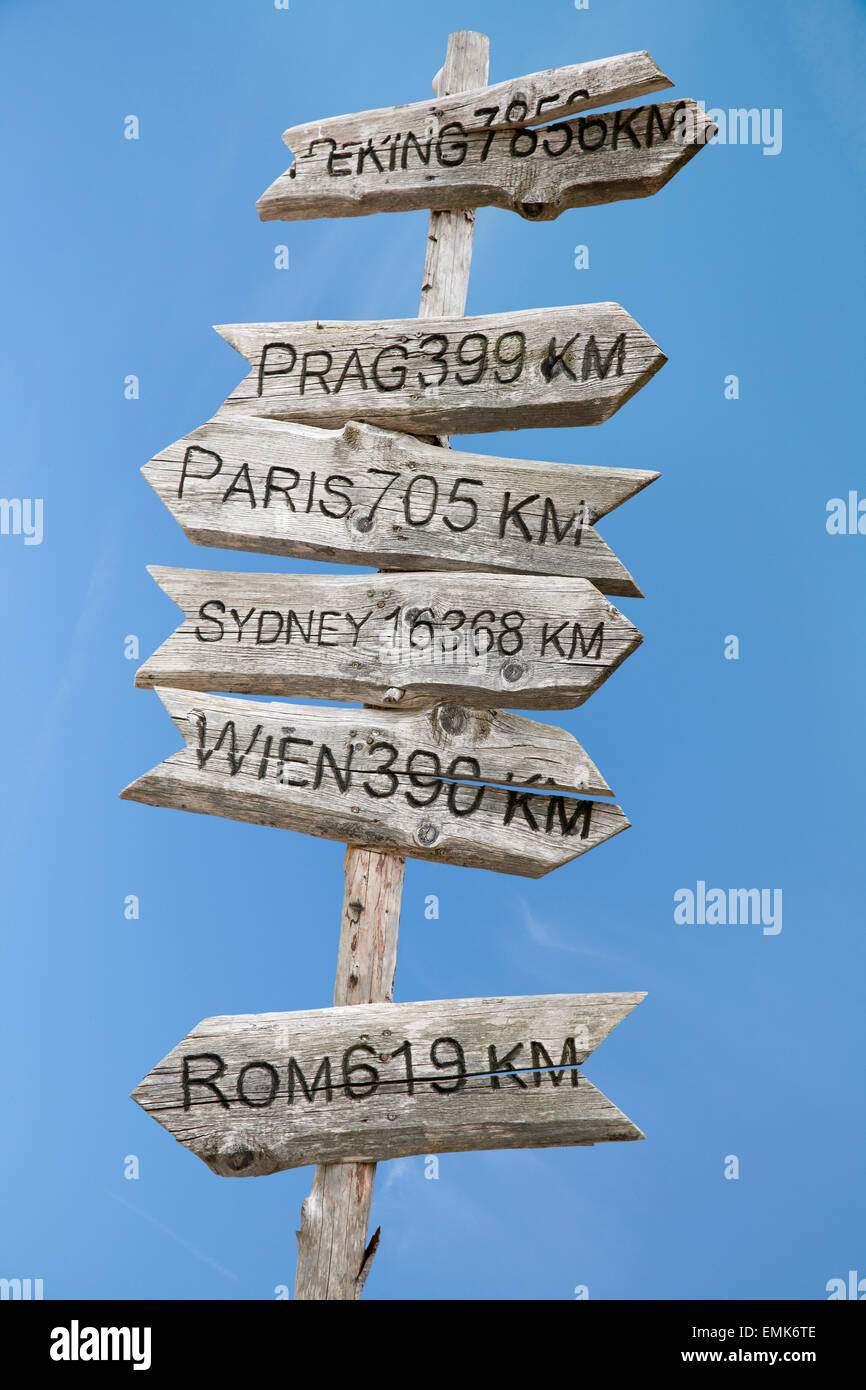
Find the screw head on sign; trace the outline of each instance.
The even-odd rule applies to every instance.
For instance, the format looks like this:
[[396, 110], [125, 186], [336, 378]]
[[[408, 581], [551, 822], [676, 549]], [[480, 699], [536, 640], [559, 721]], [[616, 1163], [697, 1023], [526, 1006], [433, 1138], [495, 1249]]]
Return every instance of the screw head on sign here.
[[432, 845], [439, 837], [439, 829], [432, 822], [426, 821], [419, 826], [415, 837], [420, 844], [424, 845]]
[[518, 661], [509, 661], [503, 667], [501, 673], [504, 680], [510, 683], [514, 683], [520, 680], [526, 673], [526, 668], [524, 664]]

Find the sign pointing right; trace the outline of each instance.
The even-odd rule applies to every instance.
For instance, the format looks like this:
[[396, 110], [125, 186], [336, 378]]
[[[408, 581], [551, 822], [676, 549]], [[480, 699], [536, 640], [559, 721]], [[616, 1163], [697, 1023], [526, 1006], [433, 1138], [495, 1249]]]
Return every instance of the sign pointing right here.
[[226, 400], [221, 410], [337, 428], [352, 419], [420, 435], [460, 434], [522, 428], [602, 424], [654, 376], [667, 359], [659, 347], [619, 304], [605, 303], [517, 311], [472, 317], [447, 317], [366, 322], [324, 321], [221, 325], [216, 330], [249, 362], [251, 370]]

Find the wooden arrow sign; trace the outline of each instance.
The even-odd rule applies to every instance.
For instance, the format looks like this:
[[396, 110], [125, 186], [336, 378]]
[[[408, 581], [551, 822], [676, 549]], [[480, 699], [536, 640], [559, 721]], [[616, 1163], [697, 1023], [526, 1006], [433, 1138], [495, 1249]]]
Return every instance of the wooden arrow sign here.
[[638, 597], [638, 586], [594, 528], [594, 522], [659, 476], [655, 472], [507, 459], [443, 449], [408, 435], [351, 422], [337, 430], [222, 413], [158, 454], [141, 470], [193, 543], [386, 569], [472, 569], [586, 577], [605, 593]]
[[[564, 731], [499, 711], [481, 712], [445, 705], [416, 716], [365, 710], [264, 703], [160, 688], [159, 695], [188, 745], [122, 791], [122, 799], [274, 826], [423, 859], [540, 877], [629, 827], [621, 809], [606, 802], [568, 799], [561, 790], [607, 790], [602, 778], [581, 747]], [[557, 793], [519, 790], [527, 785], [558, 788]]]
[[646, 995], [620, 993], [371, 1004], [292, 1013], [215, 1017], [204, 1020], [146, 1076], [131, 1095], [149, 1114], [220, 1176], [257, 1176], [312, 1163], [371, 1162], [414, 1154], [501, 1148], [565, 1146], [642, 1139], [644, 1134], [578, 1071], [581, 1063]]
[[378, 706], [398, 702], [406, 709], [441, 700], [465, 702], [482, 707], [513, 706], [529, 709], [573, 708], [585, 701], [641, 642], [641, 633], [587, 580], [493, 574], [419, 573], [357, 576], [241, 573], [173, 569], [153, 566], [149, 572], [185, 614], [185, 620], [136, 673], [136, 685], [358, 701]]
[[599, 424], [610, 417], [656, 373], [667, 359], [655, 343], [620, 305], [607, 303], [520, 311], [495, 315], [360, 322], [323, 321], [222, 325], [216, 330], [251, 363], [251, 371], [226, 400], [223, 410], [338, 428], [351, 419], [421, 435], [482, 432], [518, 428]]
[[[436, 103], [378, 110], [292, 128], [283, 137], [298, 158], [260, 197], [256, 206], [262, 220], [352, 216], [413, 209], [453, 210], [492, 206], [515, 211], [531, 221], [553, 220], [565, 210], [655, 194], [706, 144], [716, 130], [712, 120], [694, 100], [684, 100], [599, 112], [538, 127], [537, 122], [557, 116], [578, 109], [577, 92], [559, 80], [561, 69], [513, 83], [493, 88]], [[553, 99], [538, 111], [546, 96]], [[670, 86], [666, 78], [654, 86]], [[597, 102], [582, 100], [584, 108]]]
[[[283, 133], [282, 140], [300, 158], [309, 158], [314, 142], [323, 142], [336, 150], [357, 147], [361, 130], [373, 149], [390, 145], [398, 128], [402, 142], [412, 130], [423, 140], [437, 135], [441, 128], [457, 121], [468, 129], [499, 130], [551, 122], [608, 103], [643, 97], [674, 85], [646, 51], [640, 51], [555, 69], [420, 102], [313, 121], [291, 127]], [[336, 161], [346, 168], [346, 159], [337, 154]], [[400, 161], [398, 145], [395, 165]]]

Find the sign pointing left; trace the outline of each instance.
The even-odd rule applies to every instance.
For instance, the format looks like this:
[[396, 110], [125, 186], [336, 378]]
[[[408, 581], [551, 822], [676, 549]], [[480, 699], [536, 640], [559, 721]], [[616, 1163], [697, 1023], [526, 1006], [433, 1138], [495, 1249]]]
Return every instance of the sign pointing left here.
[[577, 1070], [584, 1060], [645, 997], [642, 992], [369, 1004], [299, 1012], [215, 1017], [204, 1020], [143, 1079], [132, 1098], [219, 1176], [257, 1176], [312, 1163], [370, 1162], [418, 1153], [576, 1145], [643, 1139], [643, 1133]]

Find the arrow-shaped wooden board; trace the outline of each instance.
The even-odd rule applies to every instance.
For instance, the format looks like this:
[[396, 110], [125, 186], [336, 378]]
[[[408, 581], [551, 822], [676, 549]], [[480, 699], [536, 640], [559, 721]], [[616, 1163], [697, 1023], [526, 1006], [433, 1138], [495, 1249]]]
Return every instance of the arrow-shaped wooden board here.
[[257, 1176], [312, 1163], [369, 1162], [415, 1154], [501, 1148], [562, 1146], [642, 1139], [643, 1133], [581, 1074], [579, 1065], [645, 996], [641, 992], [371, 1004], [292, 1013], [215, 1017], [204, 1020], [147, 1075], [132, 1094], [136, 1102], [220, 1176]]
[[378, 706], [398, 703], [403, 710], [445, 699], [485, 707], [509, 706], [530, 709], [574, 708], [588, 698], [642, 641], [640, 632], [587, 580], [494, 574], [418, 573], [357, 576], [239, 573], [152, 567], [149, 572], [186, 615], [182, 624], [137, 671], [136, 684], [264, 695], [359, 701]]
[[[716, 128], [704, 110], [691, 99], [593, 113], [539, 127], [506, 120], [510, 105], [495, 99], [490, 88], [468, 102], [463, 94], [437, 104], [462, 108], [463, 120], [427, 104], [368, 112], [290, 129], [283, 136], [298, 158], [261, 196], [256, 204], [262, 220], [353, 216], [401, 210], [500, 207], [535, 221], [552, 220], [566, 209], [654, 195], [710, 140]], [[510, 102], [512, 114], [532, 110], [515, 95]], [[553, 103], [536, 120], [555, 116]], [[548, 87], [564, 92], [563, 84], [550, 80]], [[560, 106], [574, 110], [577, 103], [563, 100]]]
[[[187, 745], [122, 791], [123, 799], [283, 828], [423, 859], [539, 877], [626, 829], [629, 823], [619, 806], [561, 795], [564, 790], [609, 790], [592, 762], [568, 732], [500, 711], [473, 711], [457, 706], [438, 707], [415, 716], [376, 711], [266, 703], [160, 688], [159, 695]], [[527, 786], [557, 788], [547, 792], [522, 790]]]
[[221, 325], [216, 329], [252, 366], [249, 373], [227, 399], [222, 410], [336, 428], [353, 419], [418, 435], [460, 434], [520, 428], [598, 424], [609, 418], [661, 368], [667, 357], [620, 304], [604, 303], [508, 312], [493, 315], [358, 322], [330, 321]]
[[332, 142], [335, 148], [347, 148], [357, 143], [360, 129], [375, 147], [389, 144], [395, 129], [434, 137], [442, 126], [456, 121], [471, 129], [498, 130], [550, 122], [608, 103], [639, 98], [674, 85], [645, 50], [558, 68], [425, 101], [312, 121], [291, 127], [281, 137], [289, 149], [301, 157], [309, 153], [310, 143], [319, 140]]
[[514, 571], [588, 578], [605, 593], [637, 597], [641, 590], [596, 530], [593, 522], [659, 477], [652, 471], [515, 460], [443, 449], [410, 436], [351, 421], [337, 431], [223, 412], [158, 454], [141, 470], [193, 543], [385, 569]]

